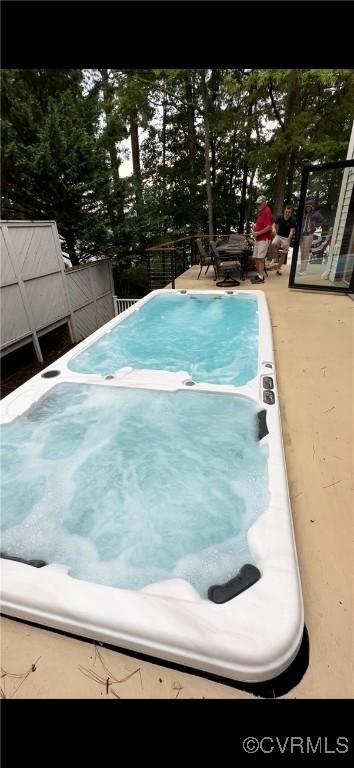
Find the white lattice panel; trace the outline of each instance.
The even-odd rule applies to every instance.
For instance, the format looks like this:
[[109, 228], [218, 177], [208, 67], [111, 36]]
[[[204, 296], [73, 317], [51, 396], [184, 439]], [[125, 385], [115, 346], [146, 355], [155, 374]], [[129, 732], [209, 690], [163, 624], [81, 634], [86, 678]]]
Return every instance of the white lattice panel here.
[[0, 253], [1, 257], [0, 268], [0, 284], [16, 282], [16, 275], [11, 263], [7, 246], [2, 229], [0, 232]]
[[63, 290], [62, 274], [57, 274], [45, 276], [40, 278], [28, 281], [25, 284], [26, 295], [31, 309], [36, 329], [39, 329], [57, 320], [70, 314], [70, 309]]
[[94, 269], [91, 268], [92, 283], [95, 297], [99, 296], [111, 289], [109, 269], [110, 269], [110, 265], [107, 261], [101, 262], [103, 263], [98, 262], [95, 264]]
[[17, 263], [22, 279], [43, 275], [56, 269], [60, 270], [61, 266], [59, 263], [54, 238], [53, 228], [50, 223], [46, 226], [8, 226], [9, 241], [11, 242], [12, 251], [16, 256]]
[[30, 326], [26, 314], [18, 284], [2, 287], [0, 296], [1, 306], [1, 345], [4, 346], [10, 342], [23, 337], [31, 332]]
[[1, 281], [5, 284], [2, 289], [1, 314], [2, 319], [1, 338], [1, 347], [9, 347], [31, 334], [38, 349], [37, 331], [42, 331], [53, 324], [66, 318], [71, 318], [73, 331], [77, 340], [83, 339], [114, 316], [111, 274], [111, 266], [109, 261], [96, 262], [76, 270], [64, 272], [64, 266], [55, 222], [41, 222], [3, 221], [0, 228], [1, 266]]
[[97, 329], [96, 316], [96, 312], [94, 303], [91, 304], [76, 311], [74, 314], [75, 325], [78, 338], [80, 340], [85, 338]]
[[89, 271], [89, 267], [65, 273], [65, 276], [67, 283], [70, 301], [73, 308], [75, 310], [84, 305], [93, 298], [91, 289]]
[[100, 327], [114, 317], [114, 308], [111, 293], [96, 300], [97, 320], [97, 327]]

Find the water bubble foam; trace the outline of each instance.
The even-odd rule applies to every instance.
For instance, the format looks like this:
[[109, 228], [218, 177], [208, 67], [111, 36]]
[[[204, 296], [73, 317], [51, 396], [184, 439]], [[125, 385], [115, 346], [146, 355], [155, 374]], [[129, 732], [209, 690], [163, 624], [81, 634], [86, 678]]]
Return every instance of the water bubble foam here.
[[29, 413], [2, 427], [3, 444], [1, 477], [3, 549], [14, 556], [66, 564], [74, 577], [119, 587], [138, 589], [154, 582], [176, 577], [185, 578], [205, 597], [210, 583], [221, 583], [232, 578], [243, 564], [251, 561], [246, 536], [248, 528], [267, 507], [269, 496], [267, 485], [267, 448], [257, 441], [257, 408], [253, 402], [242, 397], [183, 391], [172, 393], [124, 389], [109, 389], [95, 385], [58, 384]]

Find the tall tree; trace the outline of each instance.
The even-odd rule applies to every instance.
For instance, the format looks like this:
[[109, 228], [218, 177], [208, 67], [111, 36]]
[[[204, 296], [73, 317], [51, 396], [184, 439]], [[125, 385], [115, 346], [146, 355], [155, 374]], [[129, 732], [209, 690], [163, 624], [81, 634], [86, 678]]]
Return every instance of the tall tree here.
[[290, 154], [293, 149], [293, 137], [291, 128], [299, 99], [299, 74], [297, 70], [290, 70], [286, 78], [286, 90], [284, 116], [281, 117], [274, 100], [272, 76], [269, 79], [269, 92], [275, 115], [279, 123], [281, 132], [277, 171], [274, 183], [273, 204], [273, 212], [274, 218], [282, 212], [284, 202], [286, 185], [289, 167]]
[[201, 88], [203, 108], [204, 136], [205, 158], [205, 175], [208, 209], [208, 225], [209, 235], [213, 235], [213, 204], [211, 180], [210, 167], [210, 142], [209, 119], [209, 107], [206, 78], [206, 72], [202, 69], [200, 74], [201, 80]]
[[195, 76], [192, 71], [188, 70], [185, 73], [185, 93], [187, 105], [187, 119], [188, 141], [189, 173], [190, 214], [189, 224], [191, 232], [197, 232], [196, 193], [196, 142], [195, 121], [194, 84]]
[[150, 102], [149, 95], [154, 86], [155, 76], [151, 71], [145, 71], [142, 76], [139, 70], [130, 69], [120, 73], [116, 73], [116, 87], [119, 100], [129, 128], [133, 170], [133, 185], [135, 200], [135, 209], [140, 251], [142, 255], [146, 246], [146, 225], [144, 211], [144, 189], [140, 155], [139, 128], [146, 129], [153, 115], [154, 111]]
[[91, 193], [93, 180], [97, 169], [97, 155], [95, 151], [94, 117], [90, 106], [82, 93], [82, 73], [78, 70], [14, 70], [4, 72], [2, 79], [2, 123], [3, 145], [2, 180], [3, 214], [10, 218], [55, 219], [66, 242], [69, 254], [74, 264], [78, 262], [76, 244], [89, 222], [93, 205]]
[[105, 126], [103, 134], [103, 143], [108, 153], [110, 162], [110, 168], [112, 180], [112, 191], [110, 209], [110, 213], [112, 229], [115, 230], [117, 221], [123, 219], [123, 211], [124, 203], [121, 185], [119, 175], [119, 166], [121, 162], [117, 149], [117, 144], [128, 136], [125, 125], [116, 103], [114, 86], [111, 75], [107, 69], [101, 69], [100, 72], [102, 80], [103, 104], [103, 108], [105, 120]]
[[251, 76], [256, 80], [260, 95], [258, 106], [263, 111], [264, 121], [264, 140], [262, 152], [258, 156], [260, 176], [267, 179], [264, 184], [273, 203], [273, 214], [279, 213], [286, 195], [293, 192], [293, 186], [299, 183], [302, 165], [306, 162], [322, 162], [343, 158], [349, 136], [354, 107], [353, 89], [354, 75], [352, 70], [317, 70], [255, 70]]

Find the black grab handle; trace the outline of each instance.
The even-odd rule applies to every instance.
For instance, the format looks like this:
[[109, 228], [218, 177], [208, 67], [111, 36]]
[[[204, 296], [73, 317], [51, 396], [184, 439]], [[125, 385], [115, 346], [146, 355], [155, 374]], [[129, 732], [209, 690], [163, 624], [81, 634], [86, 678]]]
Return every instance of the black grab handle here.
[[260, 579], [261, 574], [258, 568], [251, 564], [244, 564], [241, 568], [236, 576], [224, 584], [211, 586], [208, 590], [208, 598], [215, 603], [220, 604], [224, 603], [232, 599], [256, 583]]

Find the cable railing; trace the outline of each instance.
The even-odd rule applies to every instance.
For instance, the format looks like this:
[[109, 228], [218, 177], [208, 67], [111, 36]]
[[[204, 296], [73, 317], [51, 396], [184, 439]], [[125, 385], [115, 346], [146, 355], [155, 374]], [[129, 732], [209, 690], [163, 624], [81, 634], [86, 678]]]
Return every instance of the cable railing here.
[[210, 240], [221, 240], [230, 238], [230, 234], [215, 234], [211, 235], [201, 234], [195, 234], [197, 235], [182, 237], [153, 246], [145, 250], [145, 256], [147, 267], [150, 290], [163, 287], [167, 284], [171, 283], [172, 288], [175, 289], [175, 279], [194, 265], [199, 263], [199, 256], [196, 243], [197, 238], [208, 246]]

